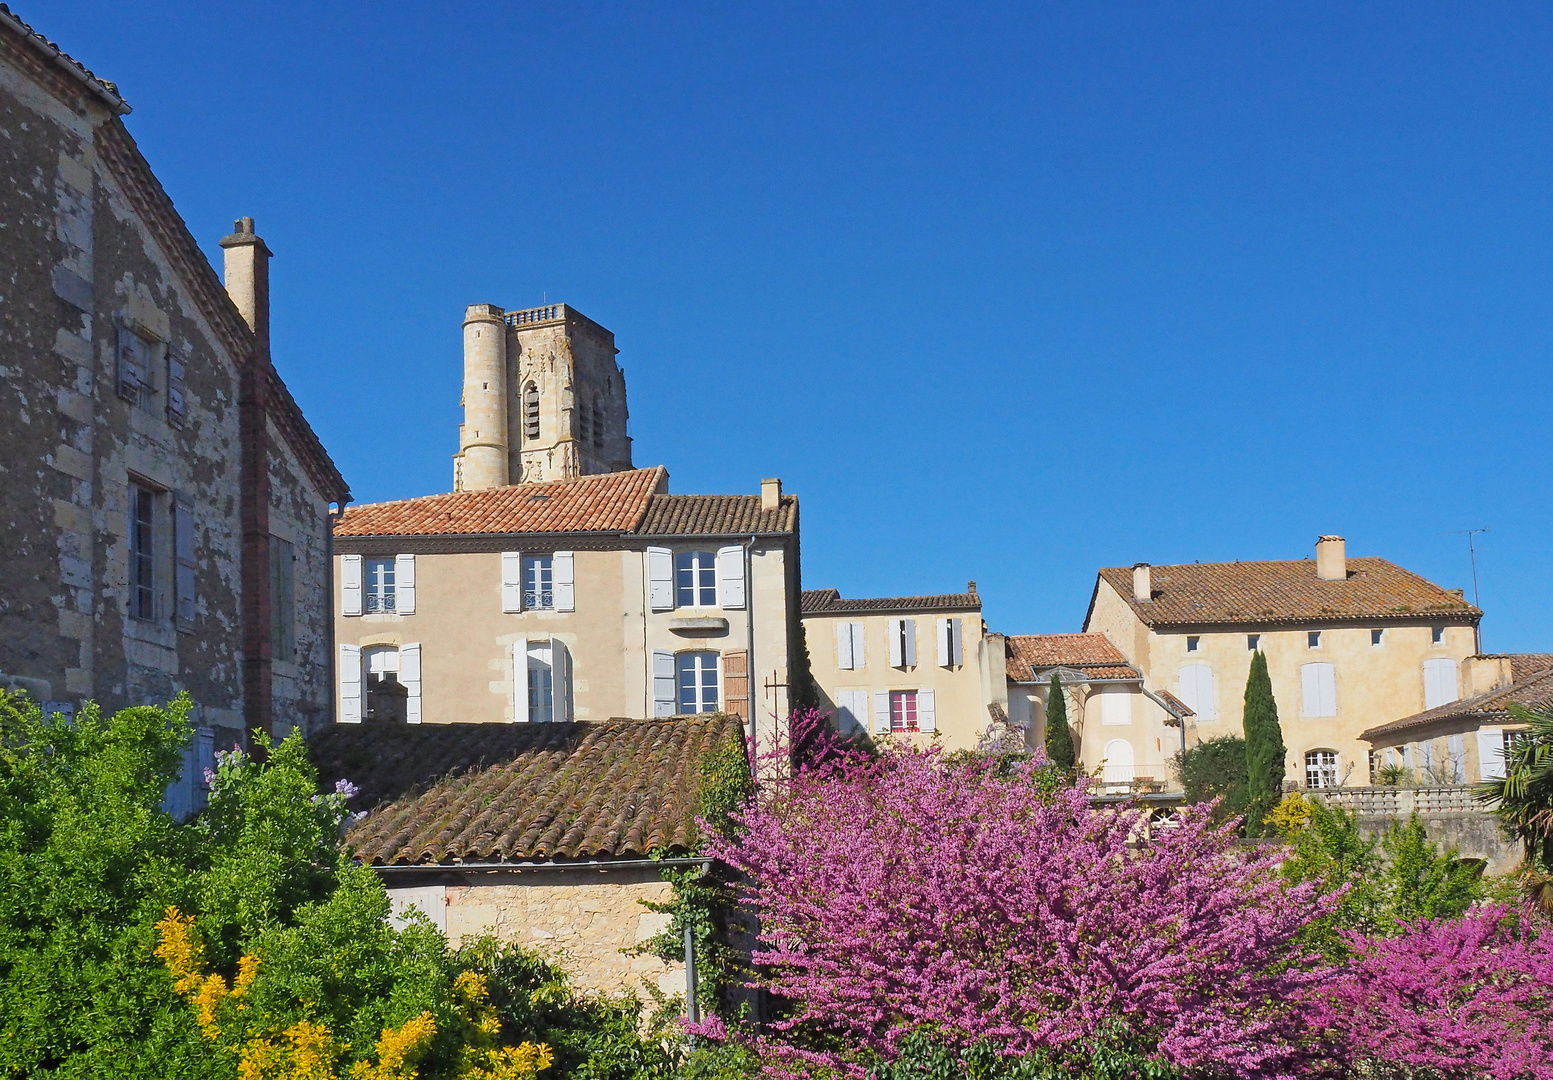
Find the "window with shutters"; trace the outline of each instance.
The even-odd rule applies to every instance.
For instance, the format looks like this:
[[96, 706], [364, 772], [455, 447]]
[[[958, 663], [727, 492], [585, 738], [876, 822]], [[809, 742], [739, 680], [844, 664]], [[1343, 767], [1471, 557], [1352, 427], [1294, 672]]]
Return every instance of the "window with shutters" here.
[[716, 556], [714, 552], [692, 551], [676, 553], [675, 559], [676, 601], [678, 607], [713, 607], [717, 605], [716, 584]]
[[393, 613], [396, 609], [395, 580], [396, 559], [368, 559], [365, 563], [365, 601], [364, 610], [368, 613]]
[[524, 429], [524, 436], [528, 439], [538, 439], [540, 435], [540, 397], [538, 387], [534, 382], [529, 382], [526, 387], [523, 394], [522, 403]]
[[528, 718], [532, 723], [551, 722], [555, 719], [555, 685], [552, 649], [549, 642], [535, 641], [529, 643], [527, 650]]
[[1425, 708], [1430, 709], [1458, 700], [1457, 667], [1455, 661], [1447, 658], [1438, 658], [1425, 661], [1423, 665], [1423, 673], [1425, 693]]
[[1338, 755], [1335, 750], [1325, 749], [1318, 749], [1307, 752], [1305, 756], [1306, 772], [1306, 786], [1311, 789], [1331, 789], [1339, 786], [1338, 769]]
[[271, 535], [270, 545], [271, 641], [273, 658], [285, 662], [293, 662], [295, 658], [295, 621], [294, 546], [288, 541]]
[[889, 698], [890, 710], [890, 726], [892, 732], [917, 732], [919, 728], [919, 703], [917, 690], [903, 690], [890, 692]]
[[865, 623], [858, 621], [836, 622], [837, 650], [837, 667], [843, 670], [861, 670], [866, 668], [866, 654]]
[[751, 717], [749, 694], [748, 654], [746, 650], [730, 650], [722, 654], [724, 685], [724, 711], [738, 716], [747, 721]]
[[1310, 663], [1302, 666], [1302, 716], [1309, 718], [1335, 717], [1337, 713], [1335, 701], [1335, 669], [1331, 663]]
[[915, 667], [918, 661], [916, 642], [916, 620], [912, 618], [891, 619], [886, 623], [890, 655], [890, 666], [905, 669]]
[[156, 618], [156, 492], [132, 481], [129, 487], [129, 576], [128, 584], [130, 617], [147, 622]]
[[718, 711], [718, 653], [710, 651], [677, 653], [676, 663], [679, 714], [692, 714], [714, 712]]
[[555, 610], [554, 571], [553, 557], [549, 555], [536, 555], [523, 557], [523, 606], [525, 610]]
[[1120, 686], [1101, 686], [1099, 690], [1101, 724], [1107, 726], [1130, 725], [1132, 721], [1131, 694], [1127, 687]]
[[1196, 715], [1199, 722], [1213, 722], [1217, 721], [1215, 686], [1212, 670], [1208, 665], [1198, 664], [1183, 666], [1178, 673], [1179, 687], [1178, 696]]
[[406, 723], [408, 718], [408, 690], [400, 678], [400, 650], [394, 646], [379, 646], [362, 650], [362, 662], [366, 678], [366, 720], [385, 723]]
[[152, 412], [154, 396], [153, 360], [159, 346], [131, 327], [121, 326], [118, 331], [117, 349], [118, 355], [117, 374], [119, 395], [145, 412]]

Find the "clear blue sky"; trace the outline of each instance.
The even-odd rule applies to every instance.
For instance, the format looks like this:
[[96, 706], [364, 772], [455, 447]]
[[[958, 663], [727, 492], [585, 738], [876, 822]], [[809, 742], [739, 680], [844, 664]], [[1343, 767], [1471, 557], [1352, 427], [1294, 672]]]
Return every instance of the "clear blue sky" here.
[[362, 502], [448, 490], [459, 415], [461, 310], [471, 301], [523, 307], [564, 300], [615, 331], [627, 377], [637, 464], [667, 464], [676, 492], [753, 492], [771, 474], [802, 498], [804, 582], [858, 596], [954, 591], [977, 579], [991, 626], [1011, 633], [1077, 630], [1099, 565], [1307, 557], [1319, 532], [1345, 534], [1351, 554], [1384, 556], [1472, 596], [1463, 528], [1479, 527], [1485, 648], [1553, 651], [1548, 357], [1553, 339], [1553, 10], [1545, 4], [1146, 5], [360, 4], [80, 3], [16, 0], [17, 12], [121, 89], [136, 111], [127, 124], [210, 256], [234, 217], [250, 213], [273, 250], [275, 361]]

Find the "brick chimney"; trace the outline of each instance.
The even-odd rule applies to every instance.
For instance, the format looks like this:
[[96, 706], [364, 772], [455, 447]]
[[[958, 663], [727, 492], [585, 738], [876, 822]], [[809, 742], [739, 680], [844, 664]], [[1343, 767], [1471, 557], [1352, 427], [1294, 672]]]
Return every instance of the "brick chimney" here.
[[262, 363], [270, 363], [270, 300], [268, 262], [272, 254], [263, 241], [254, 231], [254, 220], [250, 217], [244, 217], [234, 222], [234, 231], [219, 242], [224, 251], [224, 278], [227, 292], [255, 336]]
[[1332, 535], [1319, 536], [1316, 546], [1316, 567], [1318, 579], [1326, 581], [1344, 581], [1347, 577], [1346, 554], [1346, 545], [1343, 537]]
[[782, 492], [782, 481], [778, 478], [764, 478], [761, 482], [761, 510], [766, 511], [779, 509]]
[[1135, 600], [1146, 602], [1152, 599], [1151, 573], [1150, 564], [1139, 562], [1132, 567], [1133, 581], [1133, 595]]

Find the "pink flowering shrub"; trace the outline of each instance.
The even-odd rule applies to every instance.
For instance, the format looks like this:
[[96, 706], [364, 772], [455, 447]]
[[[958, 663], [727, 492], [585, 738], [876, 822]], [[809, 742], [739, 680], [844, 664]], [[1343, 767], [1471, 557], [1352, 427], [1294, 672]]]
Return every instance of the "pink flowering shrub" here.
[[762, 947], [754, 958], [768, 968], [767, 986], [790, 1004], [789, 1016], [768, 1026], [763, 1049], [789, 1068], [831, 1067], [857, 1075], [874, 1059], [892, 1060], [910, 1033], [926, 1028], [953, 1045], [989, 1040], [1008, 1052], [1072, 1058], [1121, 1029], [1133, 1047], [1173, 1067], [1248, 1076], [1287, 1075], [1303, 1055], [1303, 1014], [1290, 1005], [1331, 978], [1294, 944], [1301, 927], [1332, 905], [1309, 884], [1284, 884], [1272, 868], [1273, 855], [1237, 846], [1231, 829], [1211, 826], [1206, 809], [1187, 810], [1176, 828], [1160, 828], [1140, 843], [1146, 811], [1090, 807], [1085, 792], [1060, 781], [1038, 761], [1012, 764], [985, 757], [947, 764], [936, 751], [889, 751], [876, 763], [853, 761], [797, 771], [761, 788], [734, 837], [713, 837], [709, 852], [748, 875], [748, 899], [762, 920]]
[[1349, 935], [1355, 958], [1338, 981], [1309, 994], [1311, 1023], [1327, 1028], [1349, 1061], [1384, 1063], [1445, 1080], [1486, 1077], [1496, 1080], [1553, 1080], [1553, 933], [1531, 912], [1489, 906], [1451, 920], [1415, 922], [1396, 938], [1368, 939]]

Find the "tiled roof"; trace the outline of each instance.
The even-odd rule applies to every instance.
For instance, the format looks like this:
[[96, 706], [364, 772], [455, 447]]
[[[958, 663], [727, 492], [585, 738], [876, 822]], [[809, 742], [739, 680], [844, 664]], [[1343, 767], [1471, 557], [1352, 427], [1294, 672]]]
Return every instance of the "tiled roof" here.
[[1502, 721], [1508, 718], [1508, 705], [1534, 706], [1553, 699], [1553, 670], [1545, 670], [1501, 688], [1444, 705], [1369, 729], [1361, 733], [1360, 738], [1373, 743], [1384, 742], [1436, 723], [1455, 719], [1485, 721]]
[[334, 528], [335, 536], [452, 535], [563, 532], [630, 532], [641, 522], [655, 493], [667, 485], [667, 469], [658, 467], [544, 483], [532, 483], [347, 507]]
[[1072, 633], [1041, 635], [1010, 635], [1005, 638], [1006, 669], [1008, 678], [1018, 682], [1044, 681], [1040, 672], [1058, 667], [1077, 669], [1093, 679], [1139, 679], [1139, 672], [1127, 663], [1125, 656], [1101, 633]]
[[1340, 582], [1317, 579], [1315, 560], [1297, 560], [1151, 566], [1152, 600], [1143, 603], [1132, 598], [1132, 568], [1112, 567], [1098, 573], [1132, 608], [1142, 622], [1151, 627], [1214, 624], [1268, 624], [1340, 619], [1395, 620], [1434, 617], [1476, 623], [1482, 612], [1453, 593], [1382, 558], [1362, 557], [1347, 559], [1348, 577]]
[[1184, 717], [1196, 715], [1194, 711], [1169, 691], [1162, 689], [1155, 691], [1156, 696], [1164, 700], [1174, 715], [1179, 719]]
[[802, 615], [833, 615], [936, 611], [979, 611], [981, 607], [979, 595], [974, 592], [886, 598], [842, 598], [835, 588], [802, 591], [800, 609]]
[[126, 114], [132, 111], [120, 95], [116, 84], [97, 76], [77, 60], [66, 53], [56, 44], [48, 40], [21, 19], [5, 3], [0, 3], [0, 25], [7, 25], [22, 36], [36, 49], [55, 63], [73, 78], [87, 86], [110, 106], [116, 114]]
[[1510, 654], [1512, 673], [1512, 680], [1519, 681], [1528, 678], [1534, 674], [1553, 668], [1553, 654]]
[[649, 536], [690, 535], [765, 535], [788, 533], [796, 530], [798, 507], [796, 495], [780, 496], [778, 509], [762, 510], [760, 495], [676, 495], [660, 494], [652, 499], [645, 518], [634, 532]]
[[531, 724], [336, 725], [313, 737], [310, 747], [324, 790], [347, 778], [361, 789], [351, 806], [368, 814], [344, 838], [357, 857], [372, 865], [400, 865], [644, 857], [659, 849], [687, 850], [695, 844], [702, 758], [714, 747], [743, 736], [739, 718], [718, 715], [654, 720]]

